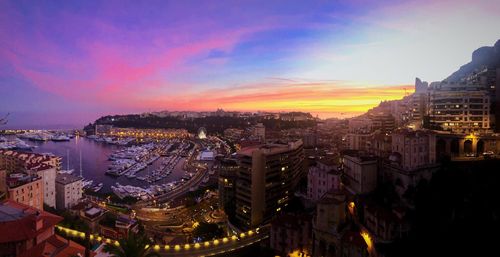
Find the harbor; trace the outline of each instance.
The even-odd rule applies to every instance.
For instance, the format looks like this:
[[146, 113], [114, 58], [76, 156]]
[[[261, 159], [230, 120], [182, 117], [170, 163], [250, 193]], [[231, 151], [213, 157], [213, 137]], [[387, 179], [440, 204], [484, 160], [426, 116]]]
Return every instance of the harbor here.
[[[121, 139], [94, 137], [88, 138], [84, 137], [67, 135], [68, 140], [53, 140], [49, 133], [34, 133], [27, 135], [3, 135], [0, 141], [0, 146], [9, 146], [9, 149], [15, 149], [44, 154], [53, 154], [62, 158], [61, 163], [62, 173], [71, 173], [77, 176], [81, 174], [84, 180], [84, 188], [98, 193], [109, 193], [118, 192], [118, 196], [124, 197], [128, 195], [139, 198], [144, 194], [136, 194], [130, 189], [134, 187], [141, 188], [150, 195], [165, 191], [189, 179], [193, 175], [186, 172], [183, 167], [187, 157], [194, 153], [194, 144], [188, 140], [175, 139], [141, 143], [136, 143], [129, 138]], [[118, 188], [128, 186], [129, 195], [125, 189], [122, 193], [112, 188]]]

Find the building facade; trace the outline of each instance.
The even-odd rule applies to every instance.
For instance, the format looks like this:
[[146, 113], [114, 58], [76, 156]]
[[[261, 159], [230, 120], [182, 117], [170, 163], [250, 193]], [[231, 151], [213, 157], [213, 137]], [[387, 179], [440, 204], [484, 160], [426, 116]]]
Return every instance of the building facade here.
[[56, 181], [57, 209], [68, 209], [75, 205], [79, 202], [82, 197], [83, 186], [82, 183], [82, 178], [74, 176], [70, 174], [57, 174]]
[[430, 88], [430, 100], [429, 113], [431, 126], [443, 130], [460, 133], [483, 132], [491, 131], [490, 122], [490, 109], [491, 105], [489, 92], [481, 85], [450, 82], [437, 83], [437, 84]]
[[301, 254], [304, 256], [310, 256], [311, 250], [311, 235], [312, 227], [310, 214], [299, 214], [295, 213], [293, 214], [285, 214], [279, 216], [271, 222], [270, 241], [270, 246], [279, 256], [287, 256], [294, 252]]
[[59, 157], [32, 153], [28, 153], [9, 150], [0, 150], [0, 170], [6, 170], [3, 176], [0, 172], [0, 191], [5, 182], [5, 176], [11, 173], [23, 172], [36, 175], [42, 178], [43, 189], [44, 195], [43, 194], [44, 203], [50, 207], [56, 207], [56, 200], [55, 179], [57, 171], [61, 169], [61, 158]]
[[298, 140], [287, 144], [267, 144], [244, 148], [238, 152], [238, 162], [239, 166], [236, 187], [236, 218], [242, 228], [252, 228], [268, 222], [287, 204], [294, 188], [297, 184], [301, 177], [305, 176], [305, 160], [302, 141]]
[[22, 204], [36, 208], [43, 211], [44, 198], [43, 187], [43, 182], [42, 178], [35, 174], [19, 173], [10, 173], [7, 177], [6, 182], [6, 186], [8, 198], [9, 199]]
[[340, 188], [340, 179], [341, 173], [339, 169], [339, 163], [333, 160], [329, 159], [321, 159], [316, 161], [316, 165], [309, 168], [308, 174], [307, 197], [313, 201], [317, 201], [327, 192], [331, 190], [336, 190]]
[[344, 154], [342, 158], [343, 176], [342, 180], [344, 187], [354, 194], [363, 194], [368, 193], [372, 191], [376, 188], [377, 184], [377, 173], [378, 165], [377, 158], [372, 156], [366, 156], [359, 152], [355, 151], [351, 151], [348, 153]]

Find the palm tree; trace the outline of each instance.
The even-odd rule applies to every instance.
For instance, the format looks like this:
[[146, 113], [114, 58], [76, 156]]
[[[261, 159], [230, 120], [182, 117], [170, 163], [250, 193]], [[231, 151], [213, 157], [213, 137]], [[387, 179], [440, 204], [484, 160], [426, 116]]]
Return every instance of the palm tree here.
[[106, 244], [103, 249], [105, 253], [110, 253], [112, 257], [157, 257], [161, 256], [158, 253], [151, 251], [151, 247], [148, 247], [149, 241], [145, 236], [137, 236], [133, 233], [130, 233], [127, 239], [118, 239], [119, 245], [115, 244]]

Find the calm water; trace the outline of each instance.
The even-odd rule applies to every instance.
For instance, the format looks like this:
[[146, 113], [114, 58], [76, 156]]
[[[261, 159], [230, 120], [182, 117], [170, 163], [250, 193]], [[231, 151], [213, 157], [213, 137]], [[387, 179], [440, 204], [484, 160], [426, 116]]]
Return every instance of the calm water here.
[[[55, 142], [51, 141], [43, 142], [25, 140], [28, 144], [38, 146], [32, 150], [37, 153], [51, 153], [62, 157], [62, 169], [67, 169], [68, 160], [67, 153], [69, 149], [69, 168], [75, 170], [73, 174], [78, 175], [80, 171], [80, 151], [82, 154], [82, 174], [85, 179], [92, 179], [95, 184], [102, 182], [104, 185], [100, 192], [111, 192], [111, 186], [118, 182], [123, 185], [147, 186], [151, 184], [147, 182], [138, 180], [134, 178], [130, 179], [123, 176], [116, 178], [105, 174], [109, 164], [108, 157], [113, 151], [123, 148], [123, 146], [110, 145], [100, 142], [96, 142], [83, 137], [75, 137], [69, 141], [61, 142]], [[182, 168], [184, 161], [184, 157], [177, 165], [173, 171], [168, 177], [152, 184], [160, 184], [178, 180], [185, 174]], [[164, 157], [162, 157], [136, 175], [143, 176], [159, 166]]]

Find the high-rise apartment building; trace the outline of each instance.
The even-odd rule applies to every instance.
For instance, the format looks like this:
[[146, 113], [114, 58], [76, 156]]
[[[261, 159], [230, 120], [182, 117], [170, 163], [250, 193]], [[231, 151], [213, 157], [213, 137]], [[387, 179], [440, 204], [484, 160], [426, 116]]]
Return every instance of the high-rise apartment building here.
[[236, 189], [237, 173], [239, 166], [237, 160], [230, 158], [219, 160], [218, 166], [219, 182], [218, 180], [219, 194], [219, 206], [223, 208], [225, 212], [228, 216], [231, 221], [234, 217], [235, 213], [235, 201]]
[[295, 187], [302, 176], [305, 175], [305, 160], [302, 141], [298, 140], [287, 144], [266, 144], [244, 148], [238, 152], [238, 161], [239, 167], [237, 175], [236, 190], [236, 218], [242, 228], [252, 228], [268, 222], [287, 205]]
[[458, 133], [486, 132], [490, 131], [490, 96], [488, 91], [484, 86], [461, 83], [449, 82], [443, 82], [433, 85], [430, 89], [430, 104], [429, 108], [430, 118], [430, 122], [433, 127], [438, 129], [447, 130]]

